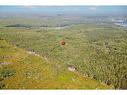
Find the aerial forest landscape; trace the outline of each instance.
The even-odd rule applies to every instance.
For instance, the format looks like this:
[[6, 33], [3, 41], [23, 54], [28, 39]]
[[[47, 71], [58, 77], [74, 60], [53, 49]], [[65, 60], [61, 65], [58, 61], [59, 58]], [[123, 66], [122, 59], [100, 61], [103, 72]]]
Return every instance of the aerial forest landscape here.
[[84, 89], [82, 90], [91, 89], [127, 89], [127, 6], [2, 6], [1, 4], [0, 9], [0, 89]]

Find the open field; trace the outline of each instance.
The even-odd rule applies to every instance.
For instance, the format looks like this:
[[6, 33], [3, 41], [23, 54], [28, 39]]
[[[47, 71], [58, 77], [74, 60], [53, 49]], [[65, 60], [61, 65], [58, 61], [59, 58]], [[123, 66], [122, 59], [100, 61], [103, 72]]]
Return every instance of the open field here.
[[[110, 20], [114, 18], [110, 16], [94, 17], [87, 17], [76, 15], [72, 16], [68, 15], [55, 15], [48, 16], [32, 14], [32, 16], [26, 15], [10, 15], [5, 16], [0, 15], [0, 88], [3, 89], [127, 89], [127, 28], [125, 27], [115, 25], [113, 21]], [[66, 43], [63, 47], [60, 43], [61, 40], [64, 40]], [[124, 19], [127, 19], [127, 16], [124, 16]], [[122, 16], [118, 16], [119, 19]], [[114, 17], [116, 19], [117, 16]]]

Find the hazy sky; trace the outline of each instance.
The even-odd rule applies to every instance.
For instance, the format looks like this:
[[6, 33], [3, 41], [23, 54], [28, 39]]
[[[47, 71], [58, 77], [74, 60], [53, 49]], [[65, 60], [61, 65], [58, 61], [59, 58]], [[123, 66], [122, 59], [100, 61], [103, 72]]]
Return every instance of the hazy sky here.
[[0, 6], [0, 13], [39, 13], [39, 14], [41, 13], [46, 14], [44, 13], [59, 14], [78, 14], [93, 15], [127, 15], [127, 6]]

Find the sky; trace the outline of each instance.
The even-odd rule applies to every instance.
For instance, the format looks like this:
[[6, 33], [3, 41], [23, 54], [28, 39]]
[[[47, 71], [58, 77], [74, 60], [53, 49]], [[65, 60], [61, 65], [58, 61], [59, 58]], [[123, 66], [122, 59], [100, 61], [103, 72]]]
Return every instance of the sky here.
[[95, 15], [93, 16], [100, 15], [105, 15], [103, 16], [107, 15], [105, 16], [110, 15], [127, 15], [126, 9], [127, 11], [127, 6], [0, 6], [0, 13], [37, 13], [41, 14], [40, 13], [44, 14], [48, 13], [49, 14], [78, 14], [91, 15]]
[[[118, 14], [116, 15], [121, 14], [127, 14], [126, 9], [127, 11], [127, 7], [123, 6], [121, 7], [117, 6], [116, 8], [116, 6], [112, 7], [107, 7], [103, 6], [103, 7], [101, 6], [100, 8], [100, 5], [107, 5], [105, 6], [110, 5], [110, 6], [113, 5], [125, 5], [127, 6], [127, 0], [0, 0], [0, 13], [3, 12], [42, 12], [59, 13], [65, 13], [63, 12], [70, 13], [78, 13], [94, 15], [99, 14], [115, 14], [113, 15]], [[32, 5], [36, 5], [51, 6], [69, 6], [65, 8], [66, 7], [44, 7], [42, 8], [38, 6], [38, 7]], [[20, 6], [18, 7], [13, 5], [18, 5], [22, 5], [22, 7]], [[74, 5], [72, 6], [79, 6], [77, 7], [70, 7], [70, 6]], [[89, 7], [81, 7], [85, 5], [86, 5]], [[2, 5], [8, 5], [8, 8], [7, 6], [5, 6], [3, 7]], [[10, 5], [12, 5], [14, 6], [12, 7], [9, 6]], [[92, 5], [93, 6], [88, 6], [88, 5]]]

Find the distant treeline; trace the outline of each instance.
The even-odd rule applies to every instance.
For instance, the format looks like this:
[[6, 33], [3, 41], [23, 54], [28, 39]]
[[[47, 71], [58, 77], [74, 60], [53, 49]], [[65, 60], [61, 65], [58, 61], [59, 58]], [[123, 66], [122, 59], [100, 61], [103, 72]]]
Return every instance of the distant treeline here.
[[32, 26], [20, 24], [16, 24], [12, 25], [8, 25], [4, 27], [21, 27], [22, 28], [23, 27], [28, 28], [32, 27]]
[[38, 27], [48, 27], [46, 28], [51, 27], [65, 27], [73, 25], [81, 24], [85, 24], [83, 23], [68, 23], [70, 24], [65, 24], [53, 25], [46, 25], [48, 24], [41, 25], [36, 25], [38, 26], [33, 25], [29, 25], [19, 24], [7, 25], [4, 27], [14, 27], [25, 28]]
[[22, 27], [26, 28], [37, 27], [65, 27], [71, 25], [69, 24], [58, 25], [52, 26], [54, 25], [50, 26], [52, 25], [43, 25], [37, 26], [27, 25], [19, 24], [16, 24], [12, 25], [8, 25], [4, 27], [21, 27], [22, 29]]

